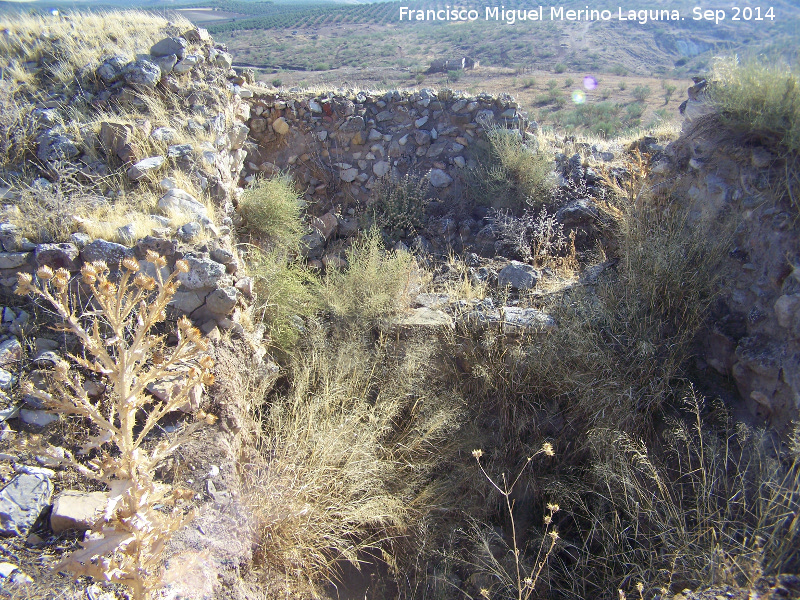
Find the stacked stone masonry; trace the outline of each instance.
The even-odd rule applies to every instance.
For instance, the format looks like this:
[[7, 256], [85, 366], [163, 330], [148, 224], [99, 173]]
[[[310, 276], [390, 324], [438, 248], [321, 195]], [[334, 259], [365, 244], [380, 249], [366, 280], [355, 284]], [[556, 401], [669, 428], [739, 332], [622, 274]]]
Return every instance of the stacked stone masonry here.
[[427, 177], [438, 198], [447, 199], [458, 192], [462, 170], [475, 164], [475, 147], [480, 144], [486, 127], [493, 125], [527, 128], [529, 123], [512, 97], [504, 94], [497, 96], [486, 94], [471, 96], [449, 90], [392, 91], [383, 93], [371, 92], [338, 92], [315, 96], [283, 94], [254, 90], [250, 100], [249, 139], [245, 146], [245, 181], [260, 175], [266, 176], [288, 171], [304, 186], [307, 203], [320, 207], [320, 214], [331, 208], [362, 207], [369, 204], [372, 190], [380, 178], [403, 175], [409, 173]]

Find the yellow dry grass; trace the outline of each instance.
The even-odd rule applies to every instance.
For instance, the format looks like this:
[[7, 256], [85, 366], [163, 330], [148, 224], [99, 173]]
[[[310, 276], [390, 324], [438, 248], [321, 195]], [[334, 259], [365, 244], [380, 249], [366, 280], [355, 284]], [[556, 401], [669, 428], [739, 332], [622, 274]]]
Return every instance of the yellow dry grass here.
[[[187, 19], [177, 16], [170, 21], [145, 11], [101, 11], [89, 13], [69, 13], [62, 16], [20, 14], [0, 24], [8, 33], [0, 38], [0, 66], [29, 93], [43, 92], [50, 87], [55, 88], [73, 86], [76, 74], [90, 71], [99, 66], [102, 57], [117, 54], [133, 59], [137, 53], [147, 53], [151, 45], [170, 32], [179, 33], [193, 26]], [[29, 68], [23, 63], [36, 61], [42, 64], [42, 68]]]

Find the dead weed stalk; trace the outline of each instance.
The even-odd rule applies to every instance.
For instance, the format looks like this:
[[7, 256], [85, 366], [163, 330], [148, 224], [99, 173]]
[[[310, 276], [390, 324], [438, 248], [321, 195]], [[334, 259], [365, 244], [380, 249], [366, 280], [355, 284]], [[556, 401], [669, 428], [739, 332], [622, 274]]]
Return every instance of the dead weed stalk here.
[[[164, 416], [185, 404], [194, 386], [213, 383], [213, 360], [205, 354], [207, 343], [186, 317], [177, 322], [178, 345], [167, 347], [164, 336], [151, 334], [151, 330], [166, 319], [166, 308], [179, 287], [178, 274], [188, 272], [188, 264], [178, 260], [175, 271], [164, 279], [166, 260], [150, 251], [146, 259], [154, 268], [145, 270], [132, 256], [122, 262], [118, 283], [104, 262], [85, 264], [80, 273], [92, 296], [91, 308], [83, 308], [70, 290], [70, 272], [40, 266], [34, 279], [30, 274], [20, 274], [16, 293], [41, 298], [53, 307], [64, 322], [64, 329], [77, 336], [85, 351], [84, 356], [70, 355], [71, 361], [82, 370], [108, 379], [110, 392], [94, 401], [84, 388], [85, 375], [63, 360], [56, 364], [51, 391], [42, 391], [27, 383], [24, 391], [44, 402], [55, 411], [88, 419], [96, 431], [80, 451], [93, 457], [84, 463], [69, 455], [66, 462], [87, 477], [108, 485], [109, 497], [103, 516], [96, 522], [79, 550], [67, 557], [56, 567], [100, 580], [128, 585], [137, 600], [149, 600], [160, 586], [160, 572], [165, 547], [172, 534], [192, 517], [181, 505], [187, 494], [153, 480], [156, 467], [190, 437], [194, 430], [206, 423], [214, 423], [215, 417], [198, 411], [195, 421], [164, 440], [154, 442], [150, 435]], [[145, 393], [150, 385], [168, 379], [183, 382], [181, 390], [163, 401], [156, 401]]]

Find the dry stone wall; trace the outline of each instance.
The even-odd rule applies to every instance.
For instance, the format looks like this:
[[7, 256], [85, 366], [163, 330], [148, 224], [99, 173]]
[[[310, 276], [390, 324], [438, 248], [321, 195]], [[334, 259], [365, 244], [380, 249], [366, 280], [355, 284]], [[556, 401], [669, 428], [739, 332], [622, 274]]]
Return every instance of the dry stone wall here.
[[373, 189], [380, 178], [411, 173], [427, 177], [438, 198], [447, 199], [457, 193], [464, 168], [475, 165], [475, 151], [484, 135], [485, 128], [493, 124], [508, 127], [533, 127], [511, 96], [482, 94], [472, 96], [447, 90], [393, 91], [383, 93], [338, 91], [319, 95], [279, 94], [253, 89], [253, 97], [247, 100], [251, 107], [249, 140], [246, 144], [245, 179], [288, 171], [305, 187], [305, 196], [311, 210], [323, 214], [332, 208], [355, 209], [369, 204]]

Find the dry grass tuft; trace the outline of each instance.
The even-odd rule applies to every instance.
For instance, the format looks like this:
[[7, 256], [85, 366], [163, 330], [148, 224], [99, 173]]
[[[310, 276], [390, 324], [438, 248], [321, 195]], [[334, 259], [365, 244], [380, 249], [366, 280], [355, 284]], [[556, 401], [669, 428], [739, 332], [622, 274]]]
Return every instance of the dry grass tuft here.
[[726, 124], [738, 130], [772, 137], [789, 152], [800, 151], [800, 74], [796, 68], [784, 64], [755, 60], [740, 61], [735, 57], [720, 58], [714, 63], [709, 85], [709, 96]]
[[[102, 57], [119, 54], [133, 60], [137, 53], [147, 53], [151, 45], [166, 35], [180, 33], [193, 25], [179, 15], [169, 21], [152, 13], [143, 11], [100, 11], [83, 13], [76, 12], [58, 16], [19, 14], [4, 25], [8, 33], [0, 38], [0, 69], [11, 74], [24, 92], [35, 96], [49, 89], [56, 89], [60, 92], [73, 87], [100, 65]], [[41, 67], [30, 72], [24, 63], [40, 62]]]
[[[11, 221], [19, 227], [25, 237], [37, 242], [66, 242], [73, 232], [83, 232], [95, 239], [100, 238], [130, 246], [134, 240], [151, 234], [154, 228], [163, 227], [161, 222], [152, 218], [151, 214], [157, 213], [158, 196], [149, 190], [141, 190], [133, 193], [110, 197], [78, 191], [70, 191], [70, 186], [55, 185], [48, 189], [24, 189], [19, 191], [19, 198], [14, 201], [20, 212], [9, 213]], [[177, 213], [168, 215], [174, 228], [196, 219], [190, 213]], [[119, 229], [133, 225], [133, 236]]]
[[438, 494], [430, 480], [452, 447], [452, 434], [462, 419], [461, 399], [442, 384], [436, 374], [434, 345], [413, 343], [398, 349], [381, 340], [374, 345], [348, 336], [333, 342], [318, 330], [292, 359], [288, 392], [271, 396], [264, 409], [261, 453], [265, 463], [247, 471], [254, 511], [263, 526], [262, 551], [264, 568], [287, 576], [290, 588], [305, 580], [313, 583], [336, 578], [339, 560], [357, 564], [376, 555], [391, 562], [411, 540], [404, 541], [436, 505]]
[[800, 496], [800, 464], [795, 456], [781, 455], [767, 433], [728, 423], [716, 432], [702, 422], [703, 400], [690, 388], [684, 397], [686, 411], [680, 419], [672, 419], [656, 445], [648, 447], [633, 435], [614, 429], [596, 429], [589, 437], [592, 450], [591, 467], [577, 480], [559, 485], [558, 493], [572, 519], [567, 536], [575, 548], [578, 562], [566, 561], [553, 567], [565, 594], [574, 597], [601, 597], [609, 583], [632, 592], [637, 582], [645, 582], [647, 593], [713, 585], [731, 585], [751, 589], [760, 575], [797, 571], [800, 566], [796, 548], [800, 538], [800, 522], [796, 509]]
[[576, 288], [551, 309], [560, 325], [540, 343], [528, 349], [534, 384], [545, 397], [568, 399], [570, 410], [589, 423], [632, 424], [646, 421], [670, 398], [675, 379], [680, 377], [692, 343], [703, 324], [710, 304], [716, 292], [718, 267], [727, 250], [730, 227], [724, 223], [688, 222], [686, 213], [667, 198], [654, 198], [648, 190], [644, 164], [635, 162], [631, 166], [639, 170], [626, 190], [616, 185], [618, 226], [616, 266], [600, 276], [595, 289]]

